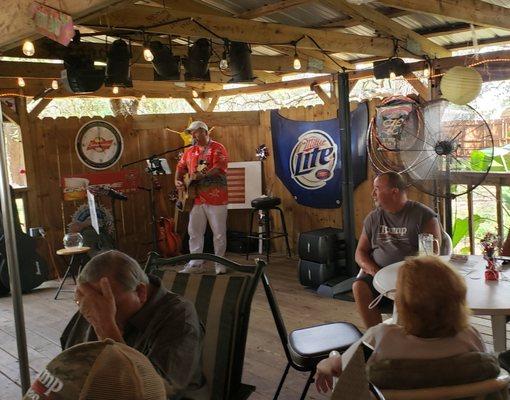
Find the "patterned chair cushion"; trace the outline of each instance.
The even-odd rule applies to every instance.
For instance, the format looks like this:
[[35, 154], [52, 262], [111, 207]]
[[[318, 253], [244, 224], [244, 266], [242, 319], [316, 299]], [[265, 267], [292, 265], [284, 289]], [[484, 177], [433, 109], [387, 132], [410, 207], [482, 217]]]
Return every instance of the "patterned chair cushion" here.
[[251, 299], [246, 303], [246, 298], [251, 285], [252, 275], [243, 273], [233, 272], [223, 275], [205, 274], [194, 274], [180, 273], [170, 269], [157, 271], [167, 289], [181, 295], [194, 303], [199, 317], [204, 325], [205, 331], [203, 347], [203, 371], [209, 386], [212, 400], [228, 399], [232, 395], [232, 391], [240, 384], [245, 342], [246, 338], [247, 320], [249, 316]]

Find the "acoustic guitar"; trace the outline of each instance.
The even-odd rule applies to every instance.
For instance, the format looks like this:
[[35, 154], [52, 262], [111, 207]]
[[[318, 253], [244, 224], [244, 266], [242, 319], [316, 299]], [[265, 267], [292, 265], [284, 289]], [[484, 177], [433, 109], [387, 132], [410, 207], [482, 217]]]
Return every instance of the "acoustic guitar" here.
[[[191, 174], [185, 174], [183, 181], [184, 185], [183, 189], [179, 190], [178, 189], [176, 207], [178, 211], [183, 212], [190, 212], [193, 207], [195, 198], [198, 196], [198, 181], [191, 179]], [[204, 160], [200, 160], [200, 162], [197, 168], [196, 172], [203, 172], [207, 170], [207, 165]]]

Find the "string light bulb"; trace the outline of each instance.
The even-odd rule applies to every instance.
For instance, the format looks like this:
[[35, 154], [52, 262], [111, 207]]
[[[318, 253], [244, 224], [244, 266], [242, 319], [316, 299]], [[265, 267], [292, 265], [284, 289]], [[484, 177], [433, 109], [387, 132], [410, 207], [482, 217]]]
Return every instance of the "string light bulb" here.
[[57, 80], [53, 80], [51, 84], [52, 89], [57, 90], [58, 90], [59, 86], [59, 84]]
[[35, 53], [35, 48], [33, 42], [29, 41], [31, 40], [27, 40], [23, 43], [22, 50], [23, 54], [30, 57], [31, 55], [32, 57]]
[[199, 96], [197, 91], [196, 90], [192, 90], [192, 95], [195, 99], [196, 98]]
[[390, 73], [389, 79], [392, 81], [396, 79], [396, 75], [393, 71], [391, 72]]
[[221, 59], [219, 65], [220, 70], [224, 70], [228, 69], [228, 63], [227, 58], [226, 51], [224, 51]]
[[143, 94], [140, 99], [141, 101], [145, 101], [146, 100], [146, 96], [147, 95]]
[[295, 44], [295, 50], [293, 64], [293, 68], [296, 70], [300, 70], [301, 68], [301, 64], [297, 51], [297, 47]]
[[151, 50], [147, 47], [145, 47], [143, 51], [143, 53], [144, 59], [148, 62], [152, 62], [154, 60], [154, 56]]
[[26, 84], [25, 83], [24, 79], [21, 77], [20, 76], [17, 80], [18, 86], [21, 87], [25, 87]]
[[112, 90], [113, 94], [118, 94], [119, 92], [119, 88], [117, 86], [113, 86]]
[[427, 65], [423, 71], [423, 75], [425, 78], [429, 78], [430, 76], [430, 70], [428, 66]]

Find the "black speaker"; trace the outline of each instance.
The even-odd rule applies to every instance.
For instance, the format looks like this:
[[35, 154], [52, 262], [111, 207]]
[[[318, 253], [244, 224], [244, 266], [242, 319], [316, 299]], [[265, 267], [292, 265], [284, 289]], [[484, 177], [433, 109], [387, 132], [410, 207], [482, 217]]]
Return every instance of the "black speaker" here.
[[345, 258], [345, 238], [344, 233], [341, 229], [329, 227], [325, 228], [301, 233], [299, 237], [298, 247], [299, 257], [304, 260], [310, 261], [321, 264], [326, 264], [334, 262], [337, 260]]
[[311, 261], [300, 259], [298, 265], [298, 274], [301, 285], [309, 287], [316, 288], [325, 282], [336, 276], [338, 276], [345, 267], [345, 260], [339, 260], [328, 263], [318, 263]]

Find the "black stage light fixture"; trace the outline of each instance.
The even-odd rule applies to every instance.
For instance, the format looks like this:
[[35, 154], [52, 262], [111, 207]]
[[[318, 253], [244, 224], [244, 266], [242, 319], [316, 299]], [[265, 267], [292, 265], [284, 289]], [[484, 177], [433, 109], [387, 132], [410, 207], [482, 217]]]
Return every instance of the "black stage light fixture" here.
[[104, 68], [96, 68], [92, 57], [89, 53], [86, 44], [81, 43], [79, 31], [77, 30], [73, 40], [65, 50], [63, 57], [65, 70], [61, 71], [61, 81], [64, 88], [70, 92], [77, 93], [91, 93], [100, 89], [104, 82], [105, 76], [105, 72]]
[[170, 47], [163, 44], [159, 41], [150, 41], [149, 48], [154, 57], [152, 62], [154, 69], [154, 80], [180, 80], [180, 56], [174, 56]]
[[105, 86], [112, 87], [110, 86], [125, 87], [133, 87], [130, 72], [130, 63], [131, 53], [128, 45], [123, 39], [116, 39], [110, 46], [107, 55], [107, 62], [106, 71]]
[[375, 79], [381, 79], [390, 78], [392, 73], [396, 76], [399, 76], [407, 74], [410, 71], [408, 65], [400, 58], [396, 58], [394, 57], [386, 60], [379, 61], [373, 62], [373, 71]]
[[209, 61], [212, 55], [212, 49], [210, 41], [204, 38], [200, 38], [188, 49], [188, 57], [183, 62], [185, 69], [185, 80], [197, 80], [210, 81], [209, 65]]
[[252, 82], [254, 78], [251, 63], [251, 48], [247, 43], [241, 42], [230, 42], [228, 56], [228, 62], [232, 76], [232, 77], [229, 81], [230, 83], [245, 82]]

